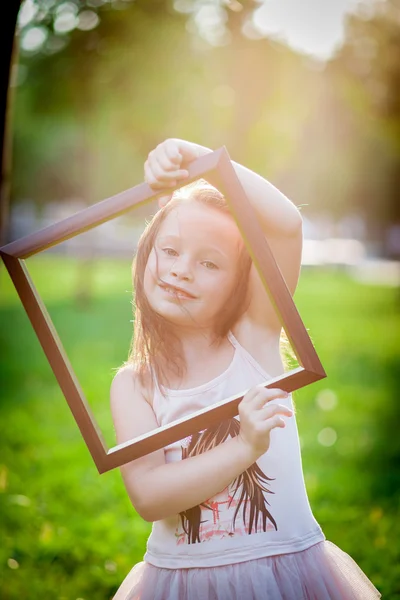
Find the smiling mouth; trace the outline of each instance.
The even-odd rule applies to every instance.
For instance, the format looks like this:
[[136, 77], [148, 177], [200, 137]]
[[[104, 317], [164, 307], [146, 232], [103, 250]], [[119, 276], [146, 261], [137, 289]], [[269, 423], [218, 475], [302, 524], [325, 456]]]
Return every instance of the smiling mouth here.
[[194, 299], [196, 298], [192, 295], [180, 289], [173, 286], [165, 285], [160, 285], [160, 287], [163, 291], [172, 296], [187, 299]]

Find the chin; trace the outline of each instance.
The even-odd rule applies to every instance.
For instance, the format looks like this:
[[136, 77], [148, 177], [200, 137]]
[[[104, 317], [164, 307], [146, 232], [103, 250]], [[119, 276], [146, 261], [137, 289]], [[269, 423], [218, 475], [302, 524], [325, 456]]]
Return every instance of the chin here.
[[204, 323], [200, 316], [187, 311], [179, 305], [170, 304], [166, 305], [159, 303], [151, 304], [151, 305], [155, 313], [173, 325], [184, 327], [191, 327], [195, 326], [202, 327], [207, 327], [207, 323]]
[[189, 315], [180, 308], [179, 306], [175, 307], [164, 307], [156, 306], [152, 308], [157, 314], [172, 323], [177, 324], [184, 325], [193, 324], [193, 320], [197, 321], [196, 315]]

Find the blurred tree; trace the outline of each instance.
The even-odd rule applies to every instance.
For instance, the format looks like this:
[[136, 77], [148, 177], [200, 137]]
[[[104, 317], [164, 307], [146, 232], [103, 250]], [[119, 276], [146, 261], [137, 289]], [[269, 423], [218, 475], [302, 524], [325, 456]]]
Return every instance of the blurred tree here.
[[[304, 103], [298, 103], [299, 109], [292, 111], [293, 135], [282, 108], [287, 90], [289, 99], [298, 81], [298, 76], [292, 86], [289, 74], [300, 67], [301, 59], [282, 45], [279, 49], [249, 34], [248, 24], [255, 2], [230, 3], [231, 10], [222, 4], [186, 3], [184, 12], [171, 9], [167, 3], [151, 3], [151, 15], [147, 2], [128, 4], [119, 12], [106, 3], [97, 11], [101, 18], [94, 31], [74, 31], [69, 34], [69, 43], [56, 52], [49, 51], [54, 41], [50, 34], [42, 43], [40, 52], [26, 54], [23, 50], [25, 33], [21, 32], [22, 66], [26, 68], [26, 79], [18, 91], [17, 106], [19, 117], [15, 124], [15, 148], [19, 178], [15, 180], [14, 197], [32, 196], [40, 202], [82, 194], [83, 166], [89, 159], [96, 183], [94, 196], [98, 198], [114, 192], [116, 170], [125, 188], [132, 184], [132, 166], [142, 161], [148, 150], [164, 137], [177, 135], [194, 139], [214, 147], [225, 143], [235, 158], [271, 175], [291, 153], [297, 136], [295, 119], [302, 113]], [[76, 160], [83, 125], [94, 143], [84, 150], [85, 160]], [[126, 156], [116, 165], [117, 145], [125, 150]], [[43, 144], [39, 150], [33, 132], [38, 126]], [[182, 10], [182, 3], [174, 2], [174, 8]], [[30, 184], [35, 176], [35, 190]]]
[[349, 17], [345, 44], [332, 64], [332, 79], [341, 87], [342, 95], [351, 111], [351, 134], [357, 141], [357, 147], [351, 146], [357, 157], [356, 174], [353, 178], [352, 193], [354, 204], [366, 213], [371, 237], [376, 240], [383, 240], [385, 231], [391, 223], [400, 222], [400, 6], [400, 0], [388, 0], [378, 3], [371, 9]]
[[[93, 148], [87, 143], [93, 134], [93, 120], [99, 117], [99, 111], [104, 98], [95, 95], [95, 80], [104, 62], [126, 44], [133, 46], [138, 43], [131, 22], [142, 26], [147, 10], [136, 3], [134, 7], [126, 2], [116, 6], [97, 0], [88, 1], [91, 11], [83, 10], [78, 14], [78, 3], [30, 1], [34, 17], [19, 32], [21, 51], [20, 71], [24, 80], [18, 91], [17, 102], [18, 117], [15, 121], [15, 142], [17, 169], [22, 176], [14, 180], [14, 197], [32, 197], [39, 203], [75, 196], [89, 200], [87, 180], [93, 166]], [[74, 28], [70, 30], [66, 26], [79, 25], [81, 16], [89, 13], [97, 17], [94, 30]], [[116, 94], [119, 83], [117, 74], [106, 92]], [[156, 26], [158, 2], [152, 4], [152, 17]], [[42, 35], [37, 34], [40, 45], [35, 45], [31, 40], [36, 31], [42, 31]], [[133, 11], [131, 18], [126, 18], [126, 11]], [[37, 143], [36, 135], [40, 136], [41, 144]]]
[[262, 38], [251, 18], [257, 2], [183, 0], [131, 1], [88, 0], [84, 3], [29, 0], [35, 11], [19, 31], [21, 54], [14, 127], [15, 151], [14, 200], [30, 197], [39, 203], [79, 196], [91, 203], [142, 181], [142, 166], [147, 152], [166, 136], [184, 137], [215, 148], [225, 143], [232, 157], [266, 176], [299, 205], [306, 204], [311, 213], [326, 211], [336, 220], [357, 210], [369, 223], [370, 235], [382, 238], [385, 227], [398, 216], [399, 108], [399, 19], [393, 11], [399, 0], [379, 4], [380, 8], [367, 14], [360, 12], [348, 20], [345, 46], [325, 65], [291, 51], [285, 44]]

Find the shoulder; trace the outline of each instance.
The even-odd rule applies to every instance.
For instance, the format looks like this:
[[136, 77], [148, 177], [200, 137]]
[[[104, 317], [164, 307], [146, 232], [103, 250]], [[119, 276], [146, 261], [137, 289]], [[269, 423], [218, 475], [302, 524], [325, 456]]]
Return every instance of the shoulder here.
[[110, 395], [111, 403], [118, 402], [118, 398], [128, 398], [133, 396], [137, 398], [141, 398], [147, 402], [152, 408], [152, 402], [154, 391], [154, 385], [149, 371], [146, 371], [142, 376], [138, 373], [134, 366], [130, 364], [126, 364], [119, 369], [112, 380], [110, 390]]
[[143, 383], [138, 374], [132, 366], [123, 366], [116, 374], [111, 382], [110, 393], [110, 408], [118, 445], [119, 444], [155, 429], [159, 426], [151, 404], [148, 400], [149, 396], [149, 390]]

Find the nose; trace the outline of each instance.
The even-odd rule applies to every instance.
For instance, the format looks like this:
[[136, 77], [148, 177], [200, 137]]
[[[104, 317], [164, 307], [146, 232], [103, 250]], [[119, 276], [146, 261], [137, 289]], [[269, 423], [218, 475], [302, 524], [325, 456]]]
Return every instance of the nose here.
[[189, 262], [179, 257], [179, 259], [175, 260], [172, 265], [170, 271], [171, 276], [180, 279], [188, 281], [192, 280], [192, 275], [190, 267]]

